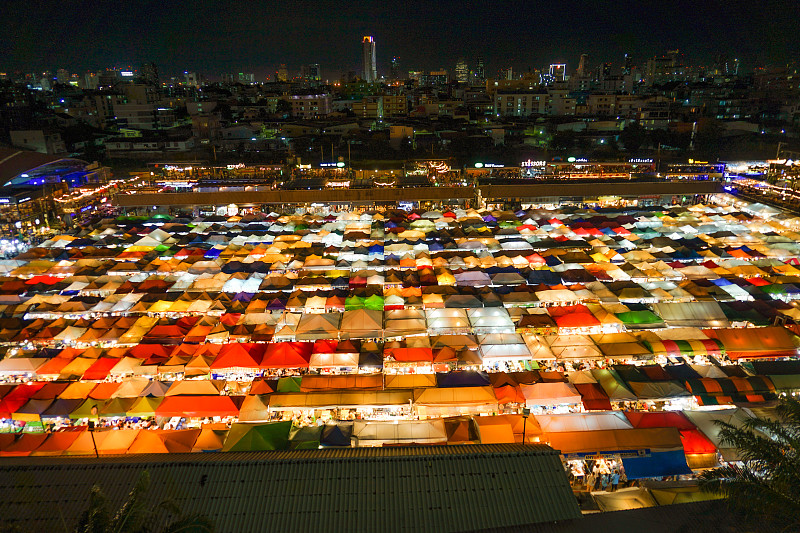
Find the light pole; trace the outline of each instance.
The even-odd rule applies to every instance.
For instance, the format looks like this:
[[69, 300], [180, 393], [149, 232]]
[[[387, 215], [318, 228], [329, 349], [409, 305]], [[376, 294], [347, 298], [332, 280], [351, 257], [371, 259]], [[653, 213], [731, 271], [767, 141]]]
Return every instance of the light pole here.
[[[97, 449], [95, 440], [94, 436], [95, 426], [95, 420], [88, 420], [88, 427], [93, 445], [94, 453], [95, 451], [96, 458], [99, 458], [99, 454]], [[98, 409], [97, 405], [93, 405], [90, 411], [92, 417], [96, 417], [98, 414]]]
[[526, 445], [526, 428], [527, 418], [528, 418], [530, 414], [530, 409], [526, 407], [522, 409], [523, 427], [523, 437], [522, 442], [523, 446]]

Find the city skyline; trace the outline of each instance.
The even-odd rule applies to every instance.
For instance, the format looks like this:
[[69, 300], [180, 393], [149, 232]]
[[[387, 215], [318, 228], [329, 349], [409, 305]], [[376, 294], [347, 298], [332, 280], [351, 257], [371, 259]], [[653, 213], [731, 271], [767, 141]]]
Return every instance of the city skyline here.
[[[388, 75], [391, 57], [401, 57], [404, 70], [452, 70], [460, 57], [465, 57], [471, 68], [479, 55], [485, 59], [487, 75], [509, 66], [520, 72], [554, 63], [566, 63], [572, 72], [584, 52], [597, 61], [621, 63], [626, 52], [640, 63], [669, 49], [681, 49], [694, 63], [709, 63], [719, 53], [737, 57], [747, 71], [760, 64], [788, 62], [800, 52], [800, 40], [792, 27], [800, 12], [798, 4], [776, 0], [752, 5], [739, 2], [708, 5], [674, 2], [667, 6], [652, 2], [618, 3], [601, 9], [584, 2], [564, 7], [551, 4], [506, 3], [502, 7], [491, 5], [471, 6], [466, 12], [461, 4], [444, 1], [421, 10], [409, 3], [342, 5], [329, 3], [295, 4], [291, 10], [256, 1], [224, 12], [203, 1], [189, 9], [152, 2], [138, 2], [136, 11], [82, 2], [93, 17], [82, 17], [80, 9], [67, 12], [46, 9], [56, 4], [46, 2], [23, 9], [19, 3], [4, 4], [1, 11], [11, 30], [0, 38], [0, 68], [10, 71], [70, 69], [78, 72], [116, 65], [155, 62], [164, 73], [192, 70], [210, 73], [253, 71], [260, 79], [273, 73], [279, 64], [292, 65], [295, 71], [301, 64], [320, 63], [327, 79], [337, 78], [340, 72], [363, 71], [361, 38], [368, 34], [380, 43], [376, 53], [378, 77]], [[98, 27], [92, 20], [106, 19], [115, 23]]]

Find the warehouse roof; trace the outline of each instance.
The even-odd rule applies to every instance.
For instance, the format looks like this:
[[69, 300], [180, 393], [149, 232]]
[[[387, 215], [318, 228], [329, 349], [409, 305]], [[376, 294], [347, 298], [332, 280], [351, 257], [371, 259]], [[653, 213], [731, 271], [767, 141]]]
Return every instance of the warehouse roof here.
[[55, 530], [74, 526], [85, 507], [90, 488], [97, 483], [113, 504], [120, 505], [143, 470], [150, 471], [151, 487], [148, 496], [153, 504], [171, 497], [186, 512], [203, 512], [215, 522], [217, 531], [288, 531], [324, 528], [331, 531], [349, 530], [414, 531], [428, 530], [459, 531], [564, 520], [581, 516], [556, 451], [545, 445], [476, 445], [460, 446], [363, 448], [270, 452], [144, 455], [80, 459], [8, 458], [0, 462], [0, 514], [5, 524], [14, 524], [23, 531]]

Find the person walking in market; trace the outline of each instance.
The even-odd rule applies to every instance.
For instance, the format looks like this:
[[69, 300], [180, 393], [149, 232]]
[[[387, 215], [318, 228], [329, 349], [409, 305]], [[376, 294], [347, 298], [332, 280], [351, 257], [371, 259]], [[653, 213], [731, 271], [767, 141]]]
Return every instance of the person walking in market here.
[[620, 479], [620, 475], [618, 470], [616, 469], [615, 469], [611, 476], [611, 491], [614, 492], [617, 490]]

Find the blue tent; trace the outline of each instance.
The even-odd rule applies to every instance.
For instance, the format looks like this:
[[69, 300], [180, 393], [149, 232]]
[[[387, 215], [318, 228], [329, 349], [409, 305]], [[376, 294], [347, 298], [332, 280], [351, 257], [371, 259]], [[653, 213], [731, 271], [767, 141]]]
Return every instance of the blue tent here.
[[678, 450], [663, 452], [652, 452], [648, 455], [641, 457], [622, 458], [624, 468], [628, 479], [650, 478], [677, 475], [691, 474], [691, 469], [688, 467], [684, 451], [682, 449]]

